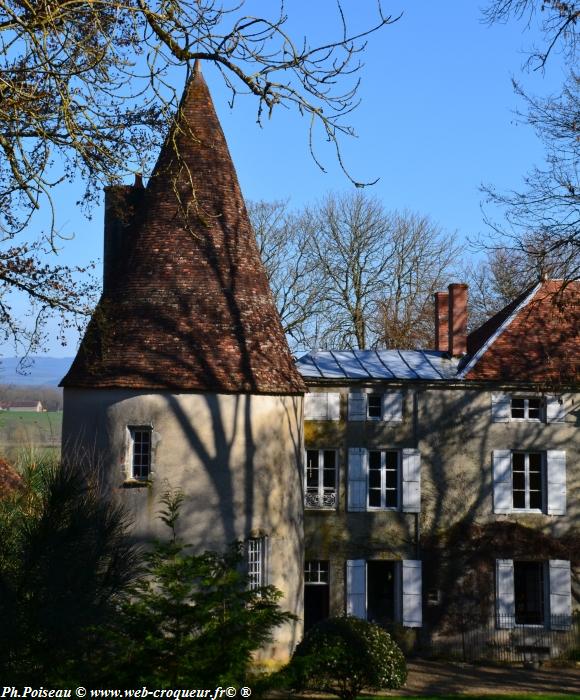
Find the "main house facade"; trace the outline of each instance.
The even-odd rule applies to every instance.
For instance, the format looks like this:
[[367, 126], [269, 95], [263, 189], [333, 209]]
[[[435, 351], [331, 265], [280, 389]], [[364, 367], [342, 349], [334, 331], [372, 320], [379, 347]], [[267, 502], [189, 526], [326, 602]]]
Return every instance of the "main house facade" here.
[[436, 295], [436, 351], [374, 350], [308, 353], [296, 363], [310, 389], [305, 398], [305, 626], [329, 614], [347, 613], [391, 626], [444, 629], [454, 610], [475, 601], [469, 614], [480, 620], [495, 616], [498, 626], [540, 625], [559, 629], [569, 626], [574, 607], [573, 573], [578, 554], [580, 427], [580, 396], [578, 389], [580, 285], [548, 281], [538, 283], [481, 328], [466, 335], [466, 285], [451, 285], [448, 293]]
[[168, 489], [180, 489], [185, 497], [180, 527], [182, 537], [199, 551], [224, 548], [234, 540], [245, 540], [250, 585], [273, 584], [283, 592], [282, 604], [299, 618], [279, 631], [268, 654], [286, 659], [308, 625], [328, 615], [347, 613], [382, 623], [417, 630], [445, 625], [455, 606], [467, 600], [487, 601], [502, 625], [568, 624], [573, 606], [572, 573], [577, 556], [579, 428], [578, 362], [579, 354], [578, 284], [540, 283], [479, 329], [466, 335], [466, 285], [451, 285], [449, 292], [436, 295], [436, 350], [312, 352], [294, 362], [285, 340], [224, 137], [201, 72], [196, 66], [149, 183], [107, 188], [103, 293], [70, 371], [64, 379], [63, 456], [99, 474], [103, 489], [123, 500], [134, 516], [136, 537], [145, 542], [164, 535], [157, 516], [159, 499]]

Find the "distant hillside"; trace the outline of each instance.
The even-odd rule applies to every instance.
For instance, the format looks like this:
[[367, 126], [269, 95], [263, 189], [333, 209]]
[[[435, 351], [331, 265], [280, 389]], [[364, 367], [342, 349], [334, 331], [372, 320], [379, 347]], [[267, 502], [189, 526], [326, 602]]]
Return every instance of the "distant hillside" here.
[[38, 356], [29, 358], [25, 366], [18, 368], [20, 358], [12, 357], [0, 359], [0, 384], [20, 386], [35, 386], [56, 387], [67, 372], [74, 358], [70, 357], [58, 358]]

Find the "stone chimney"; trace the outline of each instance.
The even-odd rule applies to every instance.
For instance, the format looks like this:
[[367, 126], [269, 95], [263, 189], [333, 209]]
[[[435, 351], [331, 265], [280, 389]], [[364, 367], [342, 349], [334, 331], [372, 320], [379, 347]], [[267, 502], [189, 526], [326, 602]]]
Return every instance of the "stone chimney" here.
[[435, 348], [437, 351], [448, 352], [449, 348], [449, 296], [448, 292], [438, 292], [434, 294], [435, 324]]
[[468, 285], [461, 283], [449, 284], [448, 291], [448, 352], [453, 356], [461, 356], [467, 352], [467, 305]]

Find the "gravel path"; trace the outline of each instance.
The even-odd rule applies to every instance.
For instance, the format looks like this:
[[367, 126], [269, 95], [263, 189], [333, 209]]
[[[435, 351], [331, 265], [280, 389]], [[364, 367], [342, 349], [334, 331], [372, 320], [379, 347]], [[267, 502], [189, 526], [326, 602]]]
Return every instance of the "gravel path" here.
[[477, 694], [512, 693], [564, 693], [580, 698], [580, 668], [546, 668], [538, 670], [530, 670], [519, 667], [499, 666], [477, 666], [458, 663], [426, 661], [410, 661], [408, 664], [409, 674], [406, 688], [391, 695], [418, 695], [468, 693]]

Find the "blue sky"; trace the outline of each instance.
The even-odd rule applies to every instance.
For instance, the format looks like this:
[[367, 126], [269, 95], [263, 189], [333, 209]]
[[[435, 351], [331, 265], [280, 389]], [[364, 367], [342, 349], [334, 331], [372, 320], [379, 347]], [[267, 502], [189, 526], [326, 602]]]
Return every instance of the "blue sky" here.
[[[481, 183], [492, 183], [500, 189], [518, 188], [526, 171], [543, 160], [543, 149], [530, 127], [518, 123], [513, 111], [524, 106], [512, 90], [511, 77], [517, 77], [530, 92], [545, 94], [558, 90], [563, 71], [557, 57], [549, 64], [545, 74], [521, 72], [526, 58], [524, 51], [539, 36], [516, 22], [492, 27], [483, 24], [479, 5], [463, 0], [384, 2], [384, 9], [395, 16], [403, 11], [402, 19], [372, 37], [362, 59], [360, 98], [362, 103], [349, 119], [359, 137], [342, 141], [344, 160], [356, 180], [380, 180], [371, 190], [391, 209], [407, 209], [431, 216], [444, 230], [457, 231], [463, 239], [486, 233], [481, 210]], [[328, 171], [322, 173], [308, 154], [308, 121], [280, 108], [261, 128], [255, 123], [256, 103], [250, 98], [238, 98], [233, 112], [227, 105], [228, 95], [212, 65], [203, 67], [235, 164], [246, 199], [288, 199], [296, 207], [316, 200], [330, 190], [345, 191], [350, 186], [327, 145], [319, 141], [319, 153]], [[65, 238], [60, 256], [64, 263], [79, 264], [102, 257], [102, 206], [95, 209], [89, 222], [74, 206], [81, 188], [66, 185], [55, 194], [59, 229]], [[328, 19], [334, 5], [333, 0], [290, 0], [287, 4], [291, 33], [325, 41], [333, 32]], [[354, 30], [373, 21], [376, 5], [373, 0], [344, 0], [344, 8]], [[73, 337], [65, 349], [50, 337], [46, 349], [48, 355], [74, 355], [77, 339]], [[12, 347], [2, 347], [1, 355], [13, 355]], [[42, 213], [35, 224], [42, 227]]]

